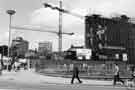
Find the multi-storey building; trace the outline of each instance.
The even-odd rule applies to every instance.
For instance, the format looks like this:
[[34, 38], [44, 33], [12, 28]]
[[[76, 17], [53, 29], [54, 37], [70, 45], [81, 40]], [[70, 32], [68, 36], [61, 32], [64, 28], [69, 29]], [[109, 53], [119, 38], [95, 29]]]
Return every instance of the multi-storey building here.
[[41, 56], [45, 56], [47, 53], [51, 53], [52, 51], [52, 42], [44, 41], [45, 42], [40, 42], [38, 47], [38, 51]]
[[16, 38], [12, 40], [12, 44], [11, 49], [12, 47], [11, 51], [12, 55], [13, 55], [21, 57], [25, 57], [26, 52], [28, 52], [29, 44], [29, 42], [25, 40], [21, 37], [16, 37]]
[[135, 24], [129, 22], [130, 19], [124, 15], [120, 16], [122, 17], [118, 17], [108, 18], [102, 17], [99, 15], [92, 15], [90, 16], [86, 16], [85, 23], [85, 44], [86, 48], [91, 48], [95, 55], [98, 55], [98, 59], [100, 55], [101, 56], [108, 60], [111, 59], [126, 60], [127, 58], [129, 63], [133, 63], [135, 64], [135, 30]]

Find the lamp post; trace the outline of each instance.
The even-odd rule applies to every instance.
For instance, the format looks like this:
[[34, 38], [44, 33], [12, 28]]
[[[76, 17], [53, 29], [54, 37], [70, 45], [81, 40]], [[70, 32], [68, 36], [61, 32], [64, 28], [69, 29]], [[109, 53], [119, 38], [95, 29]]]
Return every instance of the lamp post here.
[[[11, 35], [11, 26], [12, 22], [11, 24], [12, 19], [12, 15], [14, 15], [16, 13], [15, 10], [7, 10], [6, 13], [9, 14], [10, 18], [9, 16], [10, 19], [9, 24], [9, 33], [8, 46], [8, 60], [10, 56], [10, 47]], [[7, 65], [7, 71], [8, 69], [9, 62]]]
[[11, 27], [12, 21], [11, 23], [12, 19], [12, 15], [14, 15], [16, 13], [15, 10], [7, 10], [6, 13], [9, 14], [10, 18], [9, 16], [10, 19], [9, 24], [9, 33], [8, 46], [8, 58], [10, 55], [10, 47], [11, 35]]

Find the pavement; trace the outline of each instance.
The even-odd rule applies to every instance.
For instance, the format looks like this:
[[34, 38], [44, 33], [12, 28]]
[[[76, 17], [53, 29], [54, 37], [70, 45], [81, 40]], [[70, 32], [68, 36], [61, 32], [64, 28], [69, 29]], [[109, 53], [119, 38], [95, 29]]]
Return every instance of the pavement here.
[[[2, 75], [0, 77], [0, 90], [64, 90], [62, 89], [67, 90], [90, 90], [88, 89], [97, 90], [135, 90], [135, 88], [134, 87], [129, 89], [128, 88], [124, 86], [122, 88], [121, 84], [120, 86], [111, 86], [113, 85], [113, 81], [100, 80], [86, 79], [82, 79], [82, 78], [80, 79], [84, 82], [81, 84], [74, 84], [72, 85], [70, 84], [71, 78], [57, 77], [48, 76], [39, 74], [40, 73], [37, 73], [33, 70], [27, 71], [29, 70], [22, 70], [17, 72], [11, 71], [12, 72], [3, 71]], [[77, 82], [76, 80], [75, 82]]]
[[[11, 71], [12, 72], [4, 71], [3, 72], [1, 76], [0, 75], [0, 80], [10, 81], [15, 82], [25, 83], [29, 83], [30, 82], [32, 84], [47, 83], [62, 84], [70, 84], [71, 80], [71, 78], [57, 77], [47, 76], [39, 74], [32, 70], [30, 71], [26, 70], [22, 70], [17, 72]], [[92, 85], [113, 85], [113, 81], [97, 80], [85, 79], [81, 79], [83, 82], [83, 84]], [[76, 78], [74, 82], [77, 82]]]

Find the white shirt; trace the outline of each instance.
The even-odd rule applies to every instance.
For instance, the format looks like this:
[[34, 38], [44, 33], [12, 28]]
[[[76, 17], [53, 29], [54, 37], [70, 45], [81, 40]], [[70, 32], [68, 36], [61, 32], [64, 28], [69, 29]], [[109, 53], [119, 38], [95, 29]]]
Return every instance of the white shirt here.
[[135, 70], [133, 73], [133, 76], [135, 76]]
[[118, 65], [117, 67], [116, 65], [115, 67], [114, 71], [115, 69], [114, 74], [117, 75], [118, 75], [119, 69]]

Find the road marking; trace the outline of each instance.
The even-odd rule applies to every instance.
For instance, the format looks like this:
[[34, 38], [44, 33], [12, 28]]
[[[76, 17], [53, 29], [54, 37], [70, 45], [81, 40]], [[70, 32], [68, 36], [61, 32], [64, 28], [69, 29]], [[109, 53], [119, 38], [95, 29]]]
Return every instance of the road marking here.
[[47, 83], [43, 85], [50, 85], [63, 86], [70, 86], [68, 85], [73, 86], [88, 86], [93, 87], [97, 88], [95, 87], [100, 88], [110, 88], [123, 89], [121, 88], [125, 89], [123, 88], [127, 89], [126, 88], [128, 89], [135, 90], [135, 87], [130, 87], [120, 86], [106, 85], [98, 85], [94, 84], [96, 85], [88, 84], [69, 84], [55, 83]]

